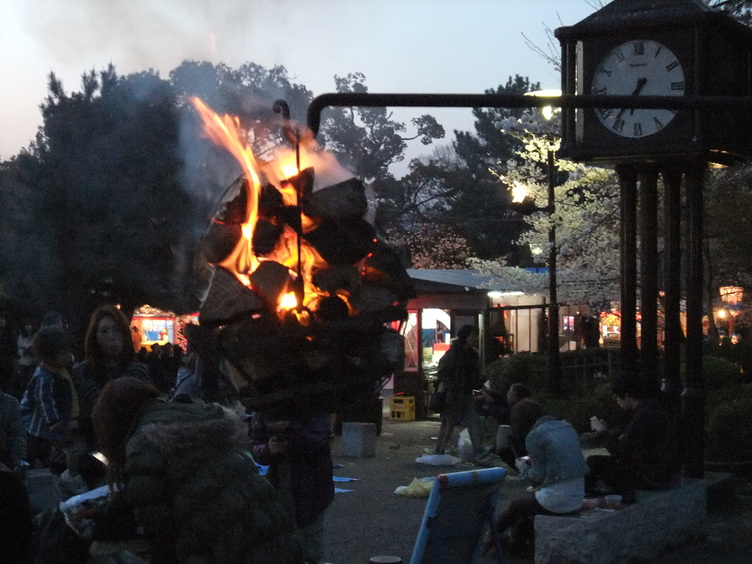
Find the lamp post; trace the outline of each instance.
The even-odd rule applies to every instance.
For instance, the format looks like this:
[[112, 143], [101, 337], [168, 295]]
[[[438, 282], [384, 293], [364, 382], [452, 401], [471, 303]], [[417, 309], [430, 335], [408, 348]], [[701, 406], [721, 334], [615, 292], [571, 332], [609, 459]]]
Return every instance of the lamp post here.
[[[561, 397], [561, 367], [559, 347], [559, 310], [557, 292], [557, 273], [556, 269], [557, 253], [555, 224], [552, 217], [548, 233], [549, 245], [548, 269], [549, 275], [549, 298], [547, 327], [548, 339], [547, 343], [549, 366], [549, 383], [553, 397]], [[535, 206], [533, 199], [528, 197], [524, 186], [515, 183], [512, 188], [513, 200], [511, 206], [515, 211], [524, 215], [537, 212], [543, 212], [552, 216], [555, 211], [555, 151], [552, 147], [554, 143], [548, 136], [554, 134], [546, 127], [537, 129], [547, 139], [546, 148], [547, 182], [548, 201], [546, 207], [539, 207]], [[561, 95], [561, 91], [551, 90], [542, 90], [526, 93], [526, 95], [536, 97], [552, 97]], [[548, 122], [555, 116], [556, 108], [549, 106], [542, 106], [540, 112], [541, 116]], [[508, 125], [501, 121], [498, 125], [502, 130], [528, 129], [526, 125], [520, 128], [519, 123]]]
[[[556, 266], [557, 258], [556, 235], [555, 223], [552, 221], [548, 231], [549, 249], [548, 267], [549, 279], [549, 297], [547, 327], [548, 338], [547, 343], [549, 366], [549, 384], [553, 395], [558, 398], [561, 394], [561, 367], [559, 345], [559, 309], [557, 293], [557, 270]], [[513, 194], [512, 208], [519, 213], [526, 215], [531, 213], [542, 212], [551, 215], [555, 212], [555, 172], [554, 151], [547, 149], [547, 181], [548, 201], [546, 207], [536, 207], [529, 196], [517, 187]]]

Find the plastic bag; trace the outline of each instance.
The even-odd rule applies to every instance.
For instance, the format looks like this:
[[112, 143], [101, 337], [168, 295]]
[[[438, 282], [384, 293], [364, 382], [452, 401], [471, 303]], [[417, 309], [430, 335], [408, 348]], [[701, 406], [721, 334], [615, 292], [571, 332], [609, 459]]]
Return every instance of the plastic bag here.
[[94, 518], [97, 510], [104, 507], [110, 503], [110, 490], [109, 486], [103, 486], [72, 497], [67, 500], [63, 501], [59, 504], [59, 509], [63, 513], [66, 524], [81, 538], [88, 541], [92, 538], [94, 526]]
[[393, 493], [409, 497], [428, 497], [431, 491], [434, 479], [433, 477], [429, 477], [425, 478], [413, 478], [412, 482], [407, 486], [398, 486]]
[[416, 459], [416, 463], [426, 464], [436, 466], [452, 466], [459, 463], [460, 459], [451, 455], [443, 454], [426, 454]]
[[461, 460], [465, 462], [471, 462], [474, 458], [474, 449], [472, 443], [470, 439], [469, 431], [465, 427], [461, 432], [459, 436], [458, 443], [458, 452]]

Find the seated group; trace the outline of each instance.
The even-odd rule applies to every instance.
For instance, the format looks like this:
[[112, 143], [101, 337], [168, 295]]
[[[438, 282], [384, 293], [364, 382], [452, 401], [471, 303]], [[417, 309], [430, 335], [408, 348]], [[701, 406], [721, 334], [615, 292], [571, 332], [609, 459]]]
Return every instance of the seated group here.
[[592, 455], [585, 459], [582, 452], [580, 437], [570, 424], [545, 413], [541, 405], [530, 398], [528, 389], [523, 384], [513, 384], [503, 399], [486, 390], [483, 412], [509, 424], [500, 426], [497, 434], [496, 451], [503, 461], [531, 483], [527, 496], [511, 500], [495, 524], [502, 537], [502, 543], [510, 552], [531, 552], [533, 545], [533, 519], [535, 515], [561, 515], [576, 514], [583, 506], [583, 498], [595, 498], [609, 494], [620, 494], [624, 505], [636, 502], [636, 490], [668, 488], [675, 482], [681, 468], [681, 455], [678, 414], [649, 377], [625, 371], [615, 376], [611, 385], [616, 402], [627, 417], [625, 425], [610, 427], [603, 419], [591, 417], [592, 438], [608, 450], [609, 455]]

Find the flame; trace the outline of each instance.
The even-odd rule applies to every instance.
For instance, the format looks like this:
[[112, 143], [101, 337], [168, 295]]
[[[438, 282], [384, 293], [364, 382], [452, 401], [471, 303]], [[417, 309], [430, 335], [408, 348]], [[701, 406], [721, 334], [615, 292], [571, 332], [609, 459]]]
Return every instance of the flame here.
[[279, 305], [279, 309], [284, 310], [290, 310], [294, 309], [297, 305], [297, 299], [294, 292], [289, 292], [284, 294], [281, 299]]
[[[298, 235], [293, 229], [286, 225], [274, 250], [263, 257], [257, 257], [253, 252], [253, 232], [259, 218], [258, 199], [262, 185], [260, 172], [262, 168], [251, 150], [237, 117], [228, 115], [219, 116], [200, 99], [193, 97], [189, 99], [201, 116], [206, 134], [214, 143], [228, 150], [239, 162], [244, 173], [247, 202], [246, 218], [242, 225], [242, 236], [234, 249], [219, 265], [234, 273], [243, 284], [250, 287], [249, 275], [265, 260], [273, 260], [289, 268], [293, 277], [300, 271], [304, 281], [304, 305], [308, 307], [322, 294], [311, 282], [312, 274], [317, 267], [326, 264], [318, 252], [304, 240], [298, 242]], [[287, 179], [299, 174], [298, 162], [301, 155], [285, 155], [273, 163], [276, 169], [268, 176], [279, 179]], [[285, 205], [297, 207], [299, 195], [292, 184], [281, 181], [275, 186], [281, 194]], [[290, 292], [280, 297], [279, 310], [291, 310], [299, 305], [294, 293]], [[304, 233], [315, 226], [314, 220], [301, 213], [301, 224]]]

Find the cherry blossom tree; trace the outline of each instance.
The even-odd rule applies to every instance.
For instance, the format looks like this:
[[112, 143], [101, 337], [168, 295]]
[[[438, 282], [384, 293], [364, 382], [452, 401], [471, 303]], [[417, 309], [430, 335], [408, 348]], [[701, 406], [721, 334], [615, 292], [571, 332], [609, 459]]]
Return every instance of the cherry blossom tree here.
[[[514, 158], [496, 165], [493, 170], [500, 182], [510, 191], [524, 190], [538, 210], [522, 217], [529, 229], [522, 234], [517, 242], [530, 248], [536, 264], [545, 265], [550, 252], [549, 233], [551, 226], [556, 227], [557, 271], [559, 298], [562, 302], [586, 304], [598, 309], [619, 298], [619, 187], [614, 171], [587, 166], [554, 157], [555, 202], [554, 210], [548, 210], [548, 182], [547, 157], [549, 151], [557, 153], [560, 143], [557, 119], [545, 120], [538, 109], [526, 111], [520, 118], [507, 118], [497, 124], [500, 129], [521, 140], [523, 145]], [[517, 272], [495, 261], [472, 261], [473, 266], [510, 281], [510, 277], [527, 284], [526, 289], [535, 288], [544, 294], [547, 290], [548, 277]]]

